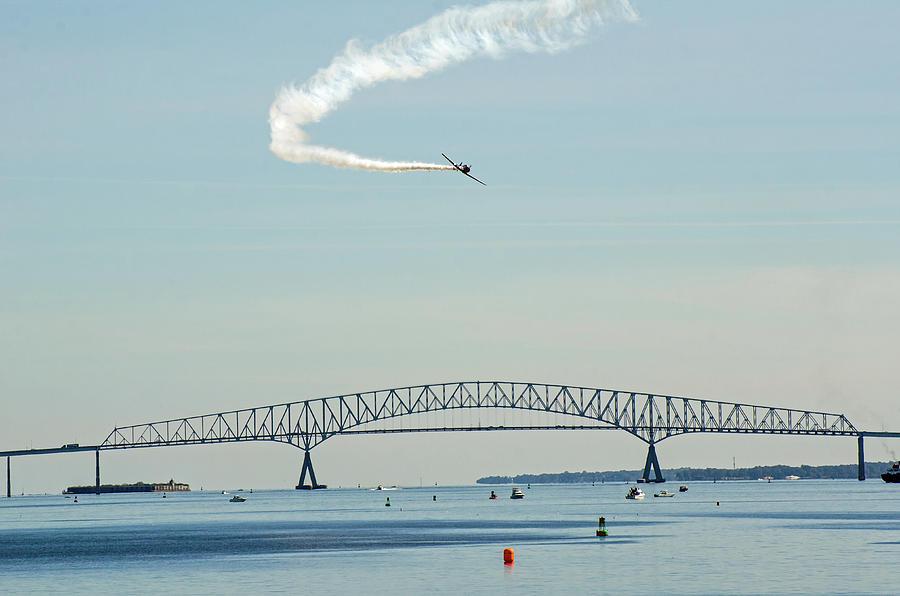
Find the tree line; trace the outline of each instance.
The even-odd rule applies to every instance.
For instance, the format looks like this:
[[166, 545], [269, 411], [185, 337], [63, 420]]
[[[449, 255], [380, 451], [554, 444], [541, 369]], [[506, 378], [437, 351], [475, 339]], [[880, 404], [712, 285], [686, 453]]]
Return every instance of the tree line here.
[[[857, 463], [837, 465], [813, 466], [806, 465], [796, 466], [780, 465], [758, 466], [747, 468], [684, 468], [662, 469], [663, 477], [669, 481], [701, 481], [754, 480], [764, 478], [783, 479], [788, 476], [797, 476], [803, 479], [856, 479], [858, 475]], [[487, 476], [475, 480], [479, 484], [511, 484], [544, 483], [572, 484], [606, 482], [632, 482], [641, 477], [643, 470], [620, 470], [597, 472], [571, 472], [532, 474], [521, 474], [513, 476]], [[866, 478], [878, 478], [882, 472], [890, 466], [892, 462], [866, 462]]]

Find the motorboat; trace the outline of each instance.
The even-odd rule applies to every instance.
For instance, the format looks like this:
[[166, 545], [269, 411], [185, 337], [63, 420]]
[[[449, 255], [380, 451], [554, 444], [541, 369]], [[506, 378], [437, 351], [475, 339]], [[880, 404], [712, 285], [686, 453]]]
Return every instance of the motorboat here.
[[685, 485], [681, 485], [679, 488], [679, 492], [686, 492], [688, 491], [688, 487]]
[[670, 493], [666, 490], [665, 489], [657, 493], [654, 493], [654, 497], [658, 498], [663, 497], [674, 497], [675, 495], [674, 493]]
[[518, 487], [514, 487], [510, 496], [510, 499], [523, 499], [525, 495], [523, 493]]
[[640, 499], [645, 499], [645, 494], [639, 487], [633, 486], [629, 491], [625, 498], [633, 500]]
[[895, 462], [888, 470], [881, 474], [883, 481], [887, 483], [900, 483], [900, 463]]
[[233, 495], [229, 502], [245, 502], [247, 499], [238, 495]]

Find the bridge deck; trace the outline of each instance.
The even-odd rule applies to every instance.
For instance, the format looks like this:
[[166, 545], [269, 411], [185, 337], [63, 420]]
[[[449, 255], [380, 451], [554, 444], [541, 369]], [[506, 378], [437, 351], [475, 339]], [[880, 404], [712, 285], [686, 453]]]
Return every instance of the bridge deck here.
[[[92, 451], [96, 452], [96, 483], [99, 488], [99, 451], [104, 450], [265, 440], [288, 443], [306, 451], [300, 485], [308, 470], [316, 487], [308, 451], [330, 437], [342, 434], [524, 430], [624, 430], [650, 445], [643, 480], [647, 480], [652, 463], [658, 481], [662, 481], [654, 444], [673, 436], [694, 433], [750, 433], [857, 437], [861, 481], [864, 477], [863, 437], [900, 438], [900, 432], [860, 431], [842, 414], [586, 387], [495, 381], [472, 381], [413, 386], [303, 400], [295, 402], [174, 419], [114, 428], [101, 444], [0, 451], [0, 457], [11, 457]], [[521, 411], [550, 416], [556, 424], [506, 424], [483, 424], [477, 415], [460, 424], [444, 421], [389, 427], [383, 423], [400, 418], [456, 411], [480, 411], [484, 409]], [[9, 464], [7, 468], [7, 497], [9, 493]]]
[[33, 455], [41, 455], [61, 453], [68, 453], [90, 451], [96, 451], [104, 448], [100, 445], [80, 445], [76, 447], [42, 448], [32, 449], [27, 449], [4, 451], [0, 451], [0, 457], [7, 457]]

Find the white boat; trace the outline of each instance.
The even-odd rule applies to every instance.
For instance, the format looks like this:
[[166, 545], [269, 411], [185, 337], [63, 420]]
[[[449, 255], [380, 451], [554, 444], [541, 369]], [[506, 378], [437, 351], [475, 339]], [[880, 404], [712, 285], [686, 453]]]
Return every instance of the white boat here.
[[631, 488], [629, 492], [625, 498], [634, 500], [639, 499], [644, 499], [645, 495], [643, 491], [639, 488], [635, 486]]
[[238, 495], [233, 495], [229, 502], [245, 502], [247, 499]]
[[654, 497], [658, 498], [663, 497], [673, 497], [676, 495], [673, 493], [669, 493], [667, 490], [663, 490], [657, 493], [654, 493]]
[[514, 487], [510, 496], [510, 499], [521, 499], [525, 498], [523, 493], [518, 487]]

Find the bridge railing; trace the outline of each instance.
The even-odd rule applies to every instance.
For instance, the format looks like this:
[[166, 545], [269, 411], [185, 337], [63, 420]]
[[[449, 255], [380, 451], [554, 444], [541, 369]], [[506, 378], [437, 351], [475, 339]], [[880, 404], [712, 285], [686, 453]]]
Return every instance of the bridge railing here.
[[[413, 386], [334, 396], [114, 428], [100, 447], [106, 449], [196, 444], [252, 440], [269, 440], [289, 443], [308, 450], [330, 437], [341, 433], [438, 431], [445, 430], [494, 430], [532, 428], [556, 428], [622, 429], [651, 444], [674, 435], [698, 432], [857, 436], [860, 432], [841, 414], [575, 386], [492, 381], [486, 382], [473, 381]], [[474, 419], [468, 427], [464, 424], [410, 426], [401, 430], [378, 428], [377, 422], [418, 414], [479, 408], [508, 409], [549, 413], [572, 418], [572, 425], [520, 425], [484, 427]]]

